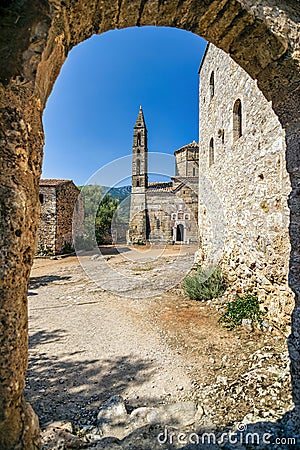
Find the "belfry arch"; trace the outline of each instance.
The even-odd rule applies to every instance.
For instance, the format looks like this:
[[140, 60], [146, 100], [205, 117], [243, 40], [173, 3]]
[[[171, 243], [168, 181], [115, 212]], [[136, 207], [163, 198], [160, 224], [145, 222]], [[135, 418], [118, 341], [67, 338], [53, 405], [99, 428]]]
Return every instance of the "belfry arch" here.
[[300, 330], [300, 309], [299, 305], [300, 283], [300, 207], [300, 119], [299, 115], [300, 95], [300, 71], [299, 26], [300, 12], [297, 0], [281, 1], [279, 9], [274, 0], [239, 0], [209, 1], [184, 0], [176, 2], [172, 0], [139, 0], [113, 2], [108, 0], [25, 1], [5, 0], [0, 7], [0, 52], [2, 64], [0, 70], [0, 144], [1, 148], [0, 195], [1, 230], [0, 238], [1, 282], [0, 411], [0, 450], [9, 450], [14, 448], [30, 450], [39, 447], [38, 425], [32, 410], [24, 401], [23, 393], [27, 363], [27, 284], [35, 248], [39, 207], [38, 183], [41, 172], [44, 139], [42, 121], [42, 113], [51, 90], [69, 51], [76, 45], [93, 35], [117, 28], [148, 25], [176, 27], [190, 31], [203, 37], [225, 51], [257, 81], [258, 86], [272, 105], [286, 133], [287, 158], [287, 168], [291, 178], [292, 190], [289, 201], [291, 215], [290, 224], [291, 255], [290, 260], [290, 284], [296, 295], [296, 305], [292, 319], [293, 329], [289, 342], [295, 408], [300, 409], [300, 383], [297, 377], [300, 365], [299, 341], [297, 337]]

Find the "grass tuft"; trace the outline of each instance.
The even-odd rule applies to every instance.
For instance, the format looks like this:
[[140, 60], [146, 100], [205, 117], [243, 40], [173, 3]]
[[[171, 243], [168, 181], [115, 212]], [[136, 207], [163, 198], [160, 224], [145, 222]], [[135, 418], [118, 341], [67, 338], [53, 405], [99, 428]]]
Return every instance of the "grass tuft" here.
[[226, 283], [223, 274], [218, 266], [210, 275], [210, 271], [206, 271], [200, 268], [197, 271], [195, 275], [185, 277], [183, 281], [183, 288], [185, 292], [191, 299], [196, 300], [208, 300], [219, 297], [223, 294], [226, 289]]

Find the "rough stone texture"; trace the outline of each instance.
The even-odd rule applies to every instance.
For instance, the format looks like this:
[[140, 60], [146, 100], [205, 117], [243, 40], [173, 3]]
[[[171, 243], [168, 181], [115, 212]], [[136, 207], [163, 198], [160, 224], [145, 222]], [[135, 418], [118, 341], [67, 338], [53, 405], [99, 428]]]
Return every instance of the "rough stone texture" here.
[[62, 65], [70, 49], [95, 33], [101, 33], [110, 29], [140, 25], [173, 26], [191, 31], [202, 36], [224, 50], [253, 77], [268, 100], [272, 102], [273, 108], [286, 132], [287, 166], [291, 179], [292, 191], [289, 205], [291, 214], [290, 227], [291, 250], [290, 267], [290, 285], [296, 293], [296, 305], [292, 318], [292, 330], [289, 342], [295, 404], [300, 408], [300, 354], [299, 347], [300, 313], [299, 299], [300, 283], [300, 238], [299, 233], [300, 187], [300, 120], [299, 116], [300, 82], [300, 71], [299, 6], [298, 1], [252, 0], [230, 0], [197, 2], [193, 0], [186, 0], [178, 2], [154, 0], [138, 1], [68, 0], [64, 2], [30, 0], [26, 2], [8, 0], [1, 3], [0, 54], [2, 63], [0, 70], [1, 169], [0, 173], [1, 225], [0, 243], [1, 291], [0, 418], [1, 449], [22, 448], [28, 450], [35, 448], [34, 437], [36, 431], [33, 425], [28, 427], [26, 445], [22, 440], [22, 432], [29, 416], [23, 406], [24, 375], [27, 363], [27, 312], [26, 293], [30, 267], [35, 250], [39, 209], [38, 196], [38, 183], [41, 171], [43, 139], [42, 114], [45, 104]]
[[[198, 231], [197, 221], [198, 199], [197, 190], [198, 192], [198, 179], [173, 177], [169, 187], [164, 188], [163, 183], [154, 183], [149, 187], [146, 194], [147, 204], [147, 212], [149, 219], [149, 231], [148, 238], [150, 242], [157, 243], [163, 242], [166, 243], [178, 242], [187, 243], [197, 243]], [[181, 231], [178, 231], [179, 227], [181, 227]]]
[[[284, 132], [270, 104], [256, 87], [256, 82], [223, 51], [210, 44], [200, 69], [200, 108], [201, 118], [200, 127], [201, 157], [200, 164], [202, 175], [210, 181], [214, 194], [220, 201], [225, 220], [223, 232], [225, 236], [223, 243], [221, 264], [231, 286], [233, 298], [237, 292], [243, 293], [249, 290], [252, 294], [257, 294], [267, 310], [269, 319], [285, 329], [290, 323], [290, 317], [295, 302], [288, 285], [287, 277], [290, 247], [288, 232], [289, 212], [286, 200], [291, 189], [286, 167]], [[213, 219], [204, 213], [210, 207], [206, 204], [204, 196], [200, 214], [203, 252], [207, 258], [219, 243], [211, 243], [211, 227], [219, 220], [220, 210]], [[233, 109], [237, 101], [241, 103], [241, 131], [239, 124], [239, 119]], [[214, 142], [212, 151], [211, 140]]]
[[79, 190], [71, 180], [40, 180], [40, 192], [39, 197], [41, 205], [41, 211], [38, 232], [38, 244], [37, 249], [38, 253], [51, 253], [55, 254], [70, 250], [73, 246], [72, 232], [73, 230], [73, 215], [76, 207], [76, 213], [74, 216], [76, 220], [74, 224], [76, 231], [76, 237], [83, 233], [84, 214], [83, 201], [79, 194]]
[[198, 242], [198, 228], [197, 224], [198, 214], [198, 195], [199, 147], [198, 143], [193, 142], [175, 151], [176, 165], [176, 177], [172, 177], [172, 182], [148, 183], [148, 163], [147, 130], [141, 106], [134, 129], [132, 156], [132, 187], [130, 203], [130, 220], [128, 234], [128, 244], [165, 243], [180, 242], [185, 243]]

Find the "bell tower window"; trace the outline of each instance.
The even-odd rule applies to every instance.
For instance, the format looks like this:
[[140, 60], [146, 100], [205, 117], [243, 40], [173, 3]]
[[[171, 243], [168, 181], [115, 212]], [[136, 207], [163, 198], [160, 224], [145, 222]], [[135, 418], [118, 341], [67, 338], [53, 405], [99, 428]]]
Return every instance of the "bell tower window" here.
[[139, 175], [140, 175], [141, 165], [141, 163], [139, 159], [137, 159], [136, 162], [136, 174]]

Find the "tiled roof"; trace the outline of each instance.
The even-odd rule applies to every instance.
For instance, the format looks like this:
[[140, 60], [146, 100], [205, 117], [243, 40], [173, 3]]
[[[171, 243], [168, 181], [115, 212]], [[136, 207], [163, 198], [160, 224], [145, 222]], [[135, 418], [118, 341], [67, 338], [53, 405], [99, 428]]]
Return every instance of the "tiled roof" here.
[[148, 184], [148, 191], [172, 191], [172, 182], [152, 182]]
[[41, 179], [39, 184], [41, 185], [39, 186], [52, 186], [54, 187], [63, 184], [67, 183], [72, 182], [72, 180], [56, 179]]
[[198, 143], [195, 141], [192, 142], [180, 148], [174, 152], [174, 155], [179, 152], [184, 151], [184, 150], [192, 148], [192, 149], [199, 150], [199, 143]]

